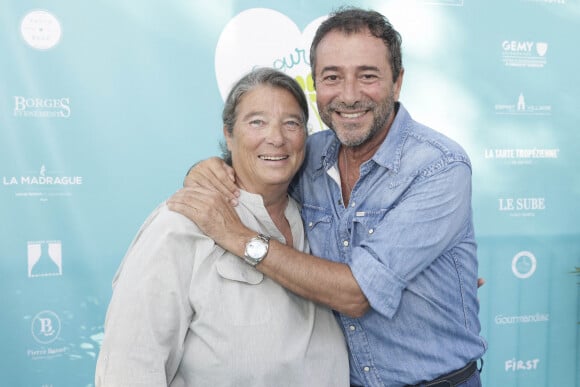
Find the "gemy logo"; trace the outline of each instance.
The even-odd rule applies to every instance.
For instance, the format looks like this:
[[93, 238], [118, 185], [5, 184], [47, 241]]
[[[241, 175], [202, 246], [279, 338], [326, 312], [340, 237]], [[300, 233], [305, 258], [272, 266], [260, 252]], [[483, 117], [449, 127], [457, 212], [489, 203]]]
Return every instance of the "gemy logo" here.
[[549, 46], [547, 42], [522, 41], [508, 40], [504, 40], [501, 44], [503, 61], [505, 66], [514, 67], [541, 68], [545, 66], [547, 62], [547, 54]]
[[535, 45], [537, 55], [541, 56], [545, 56], [547, 52], [548, 48], [548, 44], [545, 42], [521, 41], [509, 41], [507, 40], [502, 42], [502, 47], [504, 51], [515, 53], [532, 53]]

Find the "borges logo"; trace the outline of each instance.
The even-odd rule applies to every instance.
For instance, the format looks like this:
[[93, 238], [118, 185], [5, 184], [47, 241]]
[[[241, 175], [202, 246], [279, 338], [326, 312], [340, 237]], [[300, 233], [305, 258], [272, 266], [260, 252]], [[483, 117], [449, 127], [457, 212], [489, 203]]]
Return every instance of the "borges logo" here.
[[14, 105], [13, 116], [20, 118], [69, 118], [71, 114], [70, 98], [66, 97], [58, 98], [40, 98], [34, 97], [14, 96]]

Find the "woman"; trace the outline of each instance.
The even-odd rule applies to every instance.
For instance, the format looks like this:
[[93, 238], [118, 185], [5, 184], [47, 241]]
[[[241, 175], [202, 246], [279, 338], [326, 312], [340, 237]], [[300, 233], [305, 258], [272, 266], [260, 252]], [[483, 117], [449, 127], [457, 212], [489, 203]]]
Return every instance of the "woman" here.
[[315, 386], [349, 386], [348, 361], [343, 336], [331, 312], [289, 292], [254, 268], [267, 254], [268, 238], [275, 238], [302, 251], [308, 250], [298, 206], [287, 194], [288, 185], [303, 162], [308, 114], [307, 101], [299, 85], [287, 75], [271, 69], [257, 69], [243, 77], [230, 92], [223, 111], [225, 157], [233, 167], [241, 192], [236, 210], [245, 224], [261, 234], [247, 243], [245, 262], [220, 248], [184, 216], [170, 211], [164, 203], [150, 215], [132, 243], [113, 281], [114, 290], [107, 314], [104, 338], [96, 369], [97, 386]]

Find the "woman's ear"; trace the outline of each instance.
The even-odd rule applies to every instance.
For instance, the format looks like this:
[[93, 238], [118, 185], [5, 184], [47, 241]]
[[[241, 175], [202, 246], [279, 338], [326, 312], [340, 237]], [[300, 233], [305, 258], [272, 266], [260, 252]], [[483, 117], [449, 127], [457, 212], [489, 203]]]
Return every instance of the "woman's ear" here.
[[231, 152], [231, 148], [232, 134], [231, 135], [228, 129], [224, 124], [223, 128], [223, 132], [224, 138], [226, 142], [227, 149]]

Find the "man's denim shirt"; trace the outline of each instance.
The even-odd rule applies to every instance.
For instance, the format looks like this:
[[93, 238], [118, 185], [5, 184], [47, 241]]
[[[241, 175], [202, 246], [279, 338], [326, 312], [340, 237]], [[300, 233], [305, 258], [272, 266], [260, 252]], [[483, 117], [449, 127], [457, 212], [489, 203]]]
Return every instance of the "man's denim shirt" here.
[[347, 209], [343, 204], [336, 159], [341, 145], [331, 130], [319, 132], [308, 138], [305, 164], [292, 187], [292, 194], [302, 205], [302, 215], [313, 255], [347, 264], [370, 303], [372, 309], [359, 319], [337, 314], [350, 350], [351, 383], [366, 386], [398, 386], [432, 379], [462, 367], [485, 354], [487, 344], [479, 335], [477, 288], [478, 267], [471, 206], [471, 167], [469, 158], [460, 146], [445, 136], [413, 120], [400, 102], [396, 117], [384, 142], [372, 158], [361, 166], [359, 180], [354, 187]]

